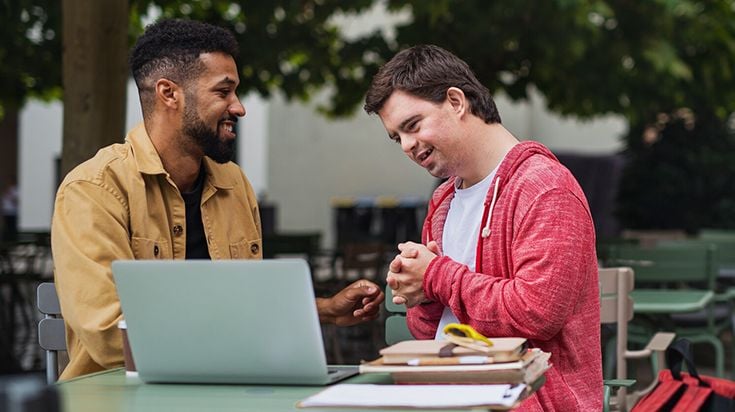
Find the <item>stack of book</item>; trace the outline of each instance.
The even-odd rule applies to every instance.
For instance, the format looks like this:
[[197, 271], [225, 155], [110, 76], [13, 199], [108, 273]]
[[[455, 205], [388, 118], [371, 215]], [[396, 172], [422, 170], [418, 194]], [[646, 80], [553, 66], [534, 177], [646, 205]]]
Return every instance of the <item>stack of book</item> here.
[[525, 338], [490, 338], [494, 344], [489, 349], [478, 351], [454, 345], [445, 340], [415, 340], [399, 342], [380, 351], [381, 357], [376, 360], [360, 364], [360, 373], [390, 373], [395, 383], [406, 384], [534, 384], [542, 378], [545, 371], [551, 367], [549, 360], [551, 355], [538, 349], [529, 349]]

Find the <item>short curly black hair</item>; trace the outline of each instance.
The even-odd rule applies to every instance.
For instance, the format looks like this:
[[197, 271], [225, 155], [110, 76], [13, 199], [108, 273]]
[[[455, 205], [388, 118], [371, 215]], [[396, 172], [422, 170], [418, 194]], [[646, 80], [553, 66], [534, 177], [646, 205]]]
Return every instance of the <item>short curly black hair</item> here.
[[178, 83], [184, 83], [193, 78], [201, 67], [199, 57], [202, 53], [223, 52], [237, 59], [239, 48], [238, 43], [231, 32], [223, 28], [197, 21], [177, 19], [163, 19], [147, 27], [144, 34], [140, 36], [131, 51], [129, 62], [133, 77], [139, 90], [144, 117], [149, 111], [153, 98], [153, 89], [155, 81], [163, 77], [167, 78]]

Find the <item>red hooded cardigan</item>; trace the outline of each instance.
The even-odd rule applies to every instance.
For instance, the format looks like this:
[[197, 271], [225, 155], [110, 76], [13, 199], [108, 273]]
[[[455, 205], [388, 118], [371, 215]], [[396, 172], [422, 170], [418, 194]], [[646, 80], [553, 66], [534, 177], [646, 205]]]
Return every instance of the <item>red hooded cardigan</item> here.
[[[512, 148], [501, 164], [485, 200], [481, 232], [477, 242], [476, 272], [444, 255], [433, 259], [426, 270], [423, 285], [425, 295], [431, 302], [408, 309], [408, 325], [414, 336], [420, 339], [433, 338], [444, 307], [448, 305], [460, 322], [471, 325], [486, 336], [520, 336], [529, 339], [530, 345], [551, 353], [553, 366], [546, 374], [547, 381], [536, 394], [522, 403], [520, 411], [602, 411], [602, 381], [598, 277], [594, 227], [586, 199], [576, 180], [548, 149], [536, 142], [522, 142]], [[435, 240], [442, 250], [442, 233], [454, 192], [455, 178], [451, 178], [434, 191], [422, 232], [423, 243]]]

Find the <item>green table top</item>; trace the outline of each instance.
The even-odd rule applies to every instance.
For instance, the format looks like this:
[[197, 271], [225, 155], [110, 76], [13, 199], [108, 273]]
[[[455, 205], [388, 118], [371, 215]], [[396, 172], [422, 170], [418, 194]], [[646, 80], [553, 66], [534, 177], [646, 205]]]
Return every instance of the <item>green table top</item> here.
[[[136, 377], [126, 375], [122, 369], [114, 369], [58, 383], [62, 404], [62, 411], [69, 412], [104, 411], [109, 412], [136, 411], [224, 411], [253, 412], [284, 411], [321, 412], [354, 411], [358, 409], [316, 408], [299, 409], [295, 406], [297, 402], [326, 388], [315, 386], [228, 385], [164, 384], [146, 384]], [[355, 376], [344, 381], [346, 383], [360, 383], [389, 384], [393, 382], [388, 374], [368, 374]], [[374, 412], [379, 409], [369, 409]]]
[[685, 313], [694, 312], [705, 309], [708, 304], [713, 300], [715, 294], [711, 291], [699, 290], [675, 290], [653, 289], [636, 289], [631, 292], [631, 296], [634, 302], [634, 313], [648, 313], [652, 314], [661, 313]]

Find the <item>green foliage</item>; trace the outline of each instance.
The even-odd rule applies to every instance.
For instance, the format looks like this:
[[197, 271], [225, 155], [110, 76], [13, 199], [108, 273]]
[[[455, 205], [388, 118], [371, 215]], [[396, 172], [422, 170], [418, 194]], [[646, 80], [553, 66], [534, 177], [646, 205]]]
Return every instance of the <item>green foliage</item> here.
[[[733, 133], [725, 127], [727, 118], [735, 109], [735, 8], [731, 1], [661, 0], [634, 1], [612, 0], [485, 1], [481, 0], [449, 1], [393, 0], [388, 3], [393, 10], [411, 9], [413, 22], [398, 28], [395, 49], [418, 43], [434, 43], [449, 49], [467, 61], [481, 80], [492, 92], [503, 91], [514, 99], [525, 99], [531, 85], [544, 95], [550, 109], [561, 114], [588, 117], [610, 113], [623, 114], [631, 124], [626, 139], [630, 161], [621, 188], [619, 210], [623, 226], [644, 229], [684, 228], [693, 231], [701, 227], [735, 227], [735, 171]], [[654, 143], [643, 141], [646, 130], [654, 130], [659, 139]], [[690, 119], [675, 118], [685, 107]], [[661, 122], [662, 112], [675, 119]]]
[[[236, 36], [240, 45], [239, 61], [241, 85], [239, 90], [241, 94], [254, 90], [267, 97], [275, 90], [279, 90], [288, 98], [306, 100], [323, 86], [333, 86], [330, 102], [323, 112], [333, 115], [345, 115], [351, 113], [367, 87], [368, 80], [377, 69], [380, 61], [368, 61], [364, 56], [366, 49], [386, 55], [390, 53], [381, 36], [374, 34], [349, 42], [342, 39], [338, 29], [332, 21], [335, 14], [357, 14], [372, 5], [372, 0], [345, 1], [333, 0], [248, 1], [238, 2], [219, 0], [192, 1], [176, 0], [133, 1], [131, 16], [137, 18], [146, 14], [151, 7], [158, 9], [164, 18], [187, 18], [205, 21], [231, 30]], [[140, 24], [132, 30], [141, 30]]]
[[[436, 43], [466, 59], [492, 92], [503, 91], [514, 99], [525, 99], [531, 85], [546, 96], [550, 109], [562, 114], [586, 117], [610, 113], [623, 114], [634, 124], [654, 121], [657, 114], [682, 108], [706, 108], [723, 120], [735, 107], [735, 10], [730, 1], [660, 0], [637, 1], [621, 0], [492, 0], [386, 0], [389, 10], [411, 14], [410, 20], [396, 28], [396, 38], [387, 39], [377, 31], [356, 39], [345, 40], [334, 22], [334, 16], [356, 14], [371, 8], [377, 0], [283, 0], [279, 1], [175, 0], [130, 0], [130, 43], [143, 31], [143, 21], [154, 11], [165, 17], [195, 18], [231, 29], [241, 43], [242, 94], [253, 89], [265, 96], [278, 89], [289, 98], [305, 99], [326, 85], [332, 93], [324, 112], [335, 115], [349, 114], [360, 105], [373, 73], [400, 48], [419, 43]], [[60, 2], [53, 0], [0, 0], [0, 32], [3, 36], [0, 55], [3, 60], [0, 94], [2, 104], [22, 104], [27, 96], [58, 97], [60, 89]]]
[[[187, 18], [205, 21], [230, 29], [237, 37], [241, 47], [239, 66], [241, 70], [241, 95], [254, 90], [267, 97], [275, 90], [281, 91], [288, 99], [306, 99], [323, 86], [332, 86], [332, 97], [324, 112], [331, 115], [346, 115], [352, 112], [367, 86], [367, 81], [377, 69], [380, 60], [369, 60], [364, 53], [367, 49], [390, 55], [386, 44], [379, 34], [369, 35], [351, 42], [343, 41], [332, 19], [335, 14], [356, 14], [371, 6], [373, 0], [355, 0], [347, 2], [335, 0], [232, 1], [218, 0], [130, 0], [130, 46], [144, 29], [144, 22], [153, 15], [169, 18]], [[28, 97], [61, 98], [61, 3], [57, 0], [0, 0], [0, 31], [3, 41], [0, 47], [0, 114], [5, 106], [21, 107]]]
[[696, 233], [702, 228], [714, 227], [723, 228], [735, 228], [735, 163], [732, 159], [735, 148], [735, 132], [713, 115], [702, 115], [696, 120], [688, 111], [679, 111], [671, 115], [661, 115], [658, 123], [644, 128], [638, 127], [631, 130], [630, 134], [638, 137], [630, 148], [630, 163], [625, 171], [620, 189], [619, 215], [628, 227], [635, 229], [683, 229], [690, 233]]
[[61, 3], [56, 0], [0, 0], [0, 63], [0, 121], [2, 121], [3, 113], [10, 108], [18, 109], [28, 97], [35, 97], [47, 100], [59, 98], [61, 94], [61, 27], [60, 23], [61, 13]]
[[[130, 44], [143, 31], [143, 22], [153, 14], [206, 21], [232, 30], [240, 43], [241, 95], [254, 90], [267, 97], [276, 89], [290, 99], [305, 99], [324, 87], [330, 93], [322, 113], [335, 116], [348, 115], [360, 106], [374, 72], [399, 49], [419, 43], [435, 43], [450, 50], [467, 61], [491, 92], [503, 91], [513, 99], [527, 99], [531, 86], [543, 93], [551, 111], [584, 118], [613, 113], [625, 116], [631, 127], [626, 139], [631, 161], [619, 207], [625, 224], [635, 227], [684, 227], [715, 226], [717, 222], [730, 222], [735, 197], [729, 190], [735, 170], [728, 166], [733, 137], [725, 126], [727, 117], [735, 110], [735, 7], [730, 0], [493, 0], [384, 0], [389, 10], [410, 15], [408, 21], [396, 27], [394, 38], [387, 38], [377, 29], [358, 38], [344, 39], [333, 18], [357, 13], [370, 9], [378, 0], [281, 0], [277, 1], [175, 0], [130, 0]], [[61, 87], [60, 1], [56, 0], [0, 0], [0, 60], [0, 117], [7, 106], [19, 107], [29, 97], [59, 98]], [[660, 123], [660, 113], [677, 113], [684, 107], [698, 120], [690, 131], [677, 121]], [[656, 143], [644, 142], [643, 137], [652, 126], [660, 136]], [[656, 198], [667, 202], [656, 206]]]
[[546, 98], [550, 109], [562, 114], [586, 117], [610, 113], [622, 114], [632, 123], [655, 121], [656, 114], [684, 107], [710, 109], [722, 119], [735, 109], [735, 23], [735, 11], [730, 1], [657, 0], [638, 1], [614, 0], [485, 1], [481, 0], [449, 1], [393, 0], [388, 3], [393, 10], [410, 8], [414, 21], [399, 28], [396, 48], [419, 43], [434, 43], [449, 49], [466, 60], [491, 91], [504, 91], [514, 99], [526, 98], [530, 86], [536, 87]]

